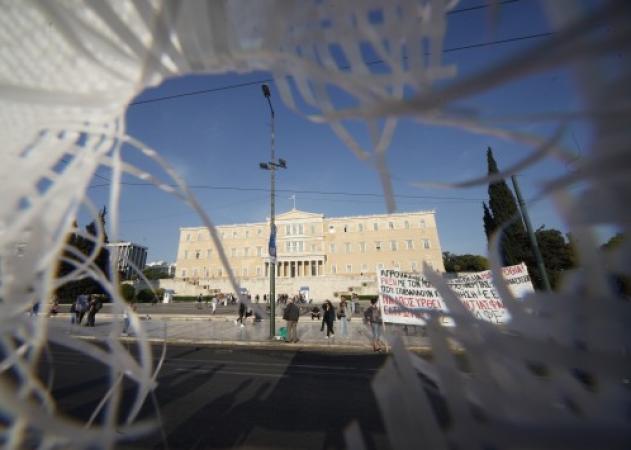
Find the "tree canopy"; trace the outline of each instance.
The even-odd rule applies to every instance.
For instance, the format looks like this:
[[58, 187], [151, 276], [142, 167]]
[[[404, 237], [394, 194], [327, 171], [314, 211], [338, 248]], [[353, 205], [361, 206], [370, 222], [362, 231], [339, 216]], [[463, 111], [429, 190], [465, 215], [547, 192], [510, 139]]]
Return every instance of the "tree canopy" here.
[[[97, 270], [101, 272], [106, 279], [110, 280], [109, 265], [109, 251], [105, 245], [109, 242], [105, 229], [105, 219], [107, 212], [105, 207], [100, 211], [97, 219], [103, 230], [103, 234], [99, 240], [97, 223], [94, 221], [87, 225], [84, 233], [79, 232], [78, 224], [74, 221], [73, 232], [69, 233], [66, 242], [66, 247], [62, 254], [62, 258], [57, 269], [57, 279], [66, 276], [75, 271], [93, 252], [98, 242], [101, 247], [94, 260], [94, 264]], [[106, 293], [99, 282], [86, 273], [82, 273], [79, 278], [68, 282], [58, 288], [56, 294], [59, 299], [68, 301], [73, 300], [80, 294], [102, 294]]]
[[[501, 240], [501, 252], [503, 265], [513, 265], [525, 262], [532, 280], [535, 287], [539, 288], [543, 287], [543, 278], [538, 269], [530, 240], [527, 234], [521, 218], [514, 195], [504, 180], [500, 180], [489, 184], [489, 204], [483, 203], [483, 225], [488, 241], [500, 226], [507, 224]], [[571, 244], [559, 230], [551, 229], [546, 229], [542, 226], [535, 233], [535, 237], [538, 242], [550, 284], [553, 288], [557, 287], [564, 271], [574, 267], [574, 256]], [[494, 175], [500, 172], [494, 158], [491, 147], [487, 151], [488, 175]]]
[[487, 258], [483, 256], [470, 254], [458, 255], [448, 252], [443, 252], [443, 261], [446, 272], [460, 272], [483, 271], [489, 269], [489, 264]]
[[153, 267], [148, 267], [143, 270], [144, 276], [149, 280], [163, 279], [172, 278], [173, 276], [169, 274], [168, 270], [165, 270], [164, 267], [158, 266]]

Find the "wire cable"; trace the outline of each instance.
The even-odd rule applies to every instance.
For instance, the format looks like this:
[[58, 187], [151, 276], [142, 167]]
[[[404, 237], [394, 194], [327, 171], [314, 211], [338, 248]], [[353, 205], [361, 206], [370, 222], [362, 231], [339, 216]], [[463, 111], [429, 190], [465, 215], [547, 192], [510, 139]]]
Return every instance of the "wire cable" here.
[[[129, 104], [130, 107], [175, 99], [185, 97], [212, 93], [267, 83], [273, 82], [273, 78], [266, 78], [257, 80], [246, 82], [232, 84], [206, 89], [180, 93], [142, 100], [135, 101]], [[443, 53], [472, 49], [495, 45], [499, 45], [527, 40], [552, 36], [556, 32], [539, 33], [479, 43], [443, 49]], [[492, 6], [486, 3], [485, 5], [479, 5], [452, 11], [447, 14], [452, 14], [482, 9]], [[378, 59], [366, 62], [366, 65], [374, 65], [383, 63], [382, 59]], [[514, 3], [521, 0], [507, 0], [496, 3], [500, 5]], [[340, 69], [348, 69], [351, 67], [345, 66]]]

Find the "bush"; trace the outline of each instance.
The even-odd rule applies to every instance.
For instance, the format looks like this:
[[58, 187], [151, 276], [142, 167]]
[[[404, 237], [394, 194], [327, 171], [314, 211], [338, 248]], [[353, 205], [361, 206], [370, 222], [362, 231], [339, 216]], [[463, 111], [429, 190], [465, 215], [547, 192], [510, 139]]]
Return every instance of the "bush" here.
[[[173, 296], [173, 302], [196, 302], [198, 298], [198, 296]], [[204, 302], [209, 301], [211, 297], [209, 296], [203, 296], [202, 299]]]
[[[373, 299], [377, 299], [379, 295], [361, 294], [357, 297], [358, 302], [359, 301], [369, 301]], [[344, 300], [350, 301], [352, 297], [350, 296], [352, 295], [343, 294], [340, 299], [346, 299]]]
[[121, 284], [119, 290], [120, 294], [127, 303], [131, 302], [134, 298], [135, 294], [135, 290], [133, 286], [129, 284]]
[[148, 303], [153, 302], [156, 297], [151, 289], [142, 289], [136, 294], [136, 298], [138, 302], [144, 303]]

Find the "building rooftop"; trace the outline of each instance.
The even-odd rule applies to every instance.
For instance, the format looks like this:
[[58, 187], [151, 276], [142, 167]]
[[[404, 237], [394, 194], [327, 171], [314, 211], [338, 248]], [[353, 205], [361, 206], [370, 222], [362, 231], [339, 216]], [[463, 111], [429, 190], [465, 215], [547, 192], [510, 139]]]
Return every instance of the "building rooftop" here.
[[[283, 216], [291, 214], [293, 216], [299, 216], [299, 214], [305, 214], [305, 218], [319, 216], [325, 219], [338, 221], [354, 219], [373, 219], [391, 217], [401, 217], [411, 215], [436, 214], [436, 210], [425, 210], [405, 212], [401, 212], [389, 214], [388, 213], [365, 215], [331, 217], [327, 217], [320, 213], [315, 213], [294, 209], [293, 209], [286, 212], [277, 214], [276, 216], [276, 220], [283, 220]], [[236, 224], [230, 224], [216, 225], [216, 229], [221, 229], [235, 227], [255, 226], [268, 225], [269, 217], [263, 222], [244, 223]], [[198, 226], [194, 227], [180, 227], [180, 230], [195, 230], [206, 229], [206, 226]]]

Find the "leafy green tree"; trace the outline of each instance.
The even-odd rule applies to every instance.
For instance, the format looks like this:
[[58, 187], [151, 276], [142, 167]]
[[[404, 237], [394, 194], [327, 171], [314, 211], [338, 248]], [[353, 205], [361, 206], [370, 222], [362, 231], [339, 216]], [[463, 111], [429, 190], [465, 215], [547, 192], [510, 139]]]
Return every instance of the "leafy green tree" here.
[[625, 239], [624, 234], [620, 233], [618, 233], [612, 237], [604, 244], [603, 244], [601, 248], [606, 251], [614, 250], [615, 249], [620, 247], [623, 243]]
[[151, 280], [162, 279], [172, 278], [172, 275], [171, 275], [161, 267], [149, 267], [145, 269], [144, 268], [143, 273], [147, 279]]
[[489, 264], [487, 258], [483, 256], [470, 254], [456, 255], [449, 252], [443, 252], [443, 261], [446, 272], [475, 272], [487, 270], [489, 269]]
[[139, 302], [143, 303], [147, 303], [153, 301], [154, 297], [154, 295], [151, 289], [142, 289], [136, 294], [136, 298]]
[[[534, 233], [540, 249], [550, 284], [553, 289], [558, 288], [564, 272], [574, 267], [574, 253], [571, 244], [559, 230], [553, 229], [546, 229], [543, 225]], [[530, 275], [537, 286], [543, 281], [540, 274], [533, 253], [525, 254], [525, 261], [529, 269]]]
[[[623, 273], [613, 273], [611, 281], [616, 292], [620, 293], [628, 298], [631, 297], [631, 277]], [[625, 240], [625, 235], [622, 233], [618, 233], [612, 237], [604, 244], [600, 248], [605, 252], [610, 252], [615, 250], [622, 246]]]
[[135, 296], [135, 290], [133, 286], [129, 284], [125, 283], [124, 283], [120, 285], [119, 291], [124, 300], [129, 303], [132, 302]]

